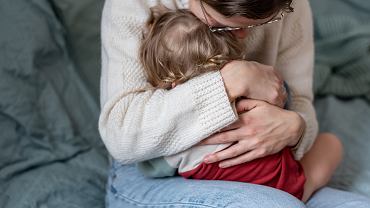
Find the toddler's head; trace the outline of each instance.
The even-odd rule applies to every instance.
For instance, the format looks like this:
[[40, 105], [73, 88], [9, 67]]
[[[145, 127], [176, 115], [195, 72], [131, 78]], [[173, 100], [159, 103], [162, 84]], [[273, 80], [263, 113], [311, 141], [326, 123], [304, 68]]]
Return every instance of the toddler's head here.
[[185, 10], [171, 10], [161, 5], [151, 8], [151, 16], [147, 23], [146, 31], [143, 34], [143, 38], [140, 49], [140, 59], [147, 75], [148, 81], [155, 87], [170, 89], [173, 83], [181, 83], [200, 74], [213, 70], [218, 70], [229, 61], [243, 58], [244, 48], [244, 44], [242, 44], [228, 32], [212, 33], [207, 26], [189, 11]]

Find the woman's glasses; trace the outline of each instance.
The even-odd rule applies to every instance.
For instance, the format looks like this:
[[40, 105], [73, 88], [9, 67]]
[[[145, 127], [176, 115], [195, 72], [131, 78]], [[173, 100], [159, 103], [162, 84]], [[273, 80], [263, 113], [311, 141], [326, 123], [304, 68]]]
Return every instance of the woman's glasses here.
[[230, 31], [240, 30], [244, 29], [248, 29], [260, 26], [277, 22], [283, 19], [284, 15], [284, 12], [282, 12], [268, 21], [267, 22], [253, 25], [249, 25], [244, 27], [232, 27], [228, 26], [222, 27], [214, 27], [209, 24], [207, 17], [207, 13], [204, 7], [202, 0], [200, 0], [200, 4], [204, 17], [209, 28], [211, 32], [215, 32]]

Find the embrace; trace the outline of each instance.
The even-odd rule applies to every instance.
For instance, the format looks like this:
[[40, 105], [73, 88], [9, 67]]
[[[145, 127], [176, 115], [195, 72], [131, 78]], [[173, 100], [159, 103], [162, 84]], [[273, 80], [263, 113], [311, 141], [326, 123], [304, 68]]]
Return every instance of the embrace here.
[[157, 1], [143, 0], [132, 1], [106, 0], [102, 19], [102, 40], [101, 113], [99, 123], [100, 134], [112, 158], [112, 165], [107, 192], [107, 207], [324, 207], [334, 207], [339, 203], [343, 208], [354, 207], [349, 201], [356, 201], [356, 207], [370, 207], [369, 200], [355, 194], [325, 187], [341, 160], [343, 147], [335, 135], [328, 133], [319, 133], [314, 107], [312, 87], [314, 50], [311, 11], [307, 0], [161, 0]]

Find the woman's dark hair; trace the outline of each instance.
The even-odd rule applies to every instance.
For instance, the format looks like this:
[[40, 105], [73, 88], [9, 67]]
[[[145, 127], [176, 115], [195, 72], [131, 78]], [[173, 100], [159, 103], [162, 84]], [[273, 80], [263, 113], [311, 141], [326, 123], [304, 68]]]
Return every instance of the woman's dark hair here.
[[207, 4], [221, 14], [227, 17], [235, 16], [236, 15], [241, 16], [252, 19], [264, 19], [276, 14], [280, 11], [291, 12], [293, 11], [292, 5], [292, 0], [226, 0], [228, 1], [220, 0], [200, 0]]

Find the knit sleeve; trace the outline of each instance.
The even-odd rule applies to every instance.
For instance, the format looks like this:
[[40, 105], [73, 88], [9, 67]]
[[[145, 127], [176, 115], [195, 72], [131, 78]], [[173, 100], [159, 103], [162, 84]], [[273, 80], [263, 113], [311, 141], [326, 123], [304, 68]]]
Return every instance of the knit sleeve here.
[[295, 153], [295, 159], [301, 159], [306, 151], [307, 152], [312, 145], [317, 135], [318, 129], [318, 125], [314, 108], [312, 103], [313, 101], [313, 91], [312, 87], [313, 83], [313, 75], [314, 53], [312, 16], [309, 4], [307, 0], [296, 0], [293, 5], [294, 9], [293, 13], [288, 14], [284, 20], [278, 56], [277, 67], [282, 74], [283, 78], [288, 84], [292, 92], [291, 97], [290, 109], [300, 114], [304, 120], [306, 124], [305, 132]]
[[101, 86], [101, 112], [99, 120], [99, 130], [102, 139], [113, 158], [125, 164], [142, 161], [162, 156], [172, 155], [188, 148], [215, 132], [235, 121], [237, 117], [233, 111], [226, 92], [220, 72], [211, 72], [192, 79], [170, 90], [157, 89], [138, 92], [142, 89], [150, 87], [138, 58], [138, 49], [143, 27], [149, 12], [149, 2], [156, 2], [147, 0], [124, 1], [120, 0], [106, 0], [102, 18], [102, 63]]

